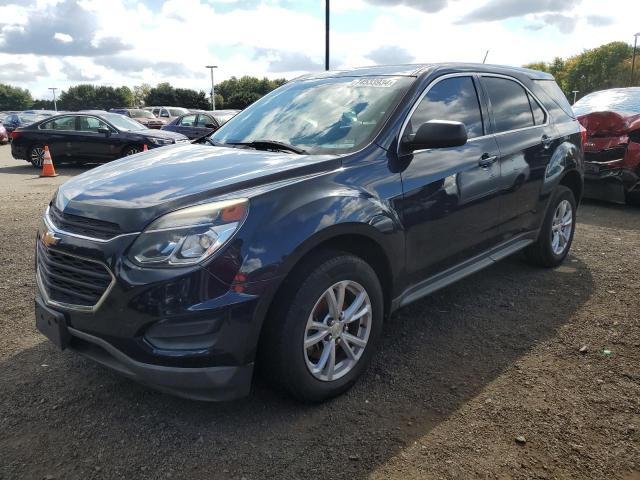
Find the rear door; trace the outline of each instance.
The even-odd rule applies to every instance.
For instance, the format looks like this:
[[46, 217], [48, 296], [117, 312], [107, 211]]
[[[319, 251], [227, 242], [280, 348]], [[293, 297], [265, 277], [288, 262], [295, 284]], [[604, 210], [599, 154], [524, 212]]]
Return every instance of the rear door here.
[[491, 117], [500, 153], [501, 180], [500, 185], [503, 201], [501, 218], [503, 239], [508, 239], [535, 228], [539, 220], [537, 210], [546, 168], [551, 158], [555, 134], [553, 128], [549, 123], [549, 115], [530, 91], [520, 82], [510, 77], [483, 74], [480, 79], [488, 98]]
[[499, 153], [495, 138], [490, 133], [485, 119], [487, 115], [478, 91], [476, 78], [471, 74], [457, 74], [437, 79], [431, 84], [411, 115], [402, 135], [410, 135], [428, 120], [461, 121], [467, 128], [468, 142], [460, 147], [420, 150], [404, 156], [401, 163], [407, 165], [401, 173], [404, 193], [401, 210], [406, 233], [407, 268], [410, 274], [410, 283], [414, 283], [447, 269], [495, 245], [499, 234], [499, 197], [500, 167], [497, 161]]
[[63, 116], [55, 117], [39, 126], [38, 133], [38, 142], [48, 146], [53, 159], [66, 159], [74, 156], [76, 145], [74, 141], [74, 137], [76, 132], [76, 115], [67, 115]]

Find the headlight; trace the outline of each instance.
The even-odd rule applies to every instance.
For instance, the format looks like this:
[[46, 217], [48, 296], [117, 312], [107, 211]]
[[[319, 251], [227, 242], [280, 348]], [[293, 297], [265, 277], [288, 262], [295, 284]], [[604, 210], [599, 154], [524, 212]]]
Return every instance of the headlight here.
[[141, 265], [184, 266], [198, 263], [209, 257], [222, 247], [232, 236], [247, 216], [249, 204], [248, 199], [236, 199], [199, 205], [175, 211], [165, 215], [152, 222], [136, 240], [130, 249], [129, 256], [132, 260]]
[[154, 144], [157, 145], [166, 145], [173, 144], [175, 140], [171, 139], [164, 139], [152, 137], [149, 137], [149, 141]]

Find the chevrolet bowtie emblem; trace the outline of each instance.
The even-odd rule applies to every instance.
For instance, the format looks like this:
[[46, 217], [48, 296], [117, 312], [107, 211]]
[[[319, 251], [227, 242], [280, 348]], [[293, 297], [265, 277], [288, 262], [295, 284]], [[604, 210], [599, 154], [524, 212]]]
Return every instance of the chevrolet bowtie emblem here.
[[51, 231], [47, 231], [42, 235], [41, 240], [44, 246], [46, 247], [50, 247], [56, 245], [60, 240], [60, 238], [55, 236], [55, 234]]

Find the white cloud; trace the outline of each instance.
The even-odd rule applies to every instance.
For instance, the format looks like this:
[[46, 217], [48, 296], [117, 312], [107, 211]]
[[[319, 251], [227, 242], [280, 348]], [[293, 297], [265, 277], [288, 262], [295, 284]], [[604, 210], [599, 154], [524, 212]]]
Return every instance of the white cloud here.
[[[205, 64], [219, 64], [215, 73], [217, 82], [230, 77], [246, 75], [293, 78], [308, 69], [321, 69], [324, 62], [324, 1], [281, 3], [277, 0], [212, 1], [202, 0], [167, 0], [158, 8], [149, 8], [144, 0], [79, 0], [79, 7], [96, 22], [88, 37], [81, 37], [58, 21], [49, 27], [52, 47], [57, 45], [57, 55], [44, 54], [42, 45], [33, 51], [24, 48], [18, 53], [0, 53], [0, 64], [15, 65], [15, 81], [31, 89], [35, 96], [46, 96], [48, 86], [67, 87], [82, 80], [111, 85], [169, 82], [177, 86], [208, 91], [210, 79]], [[616, 40], [632, 40], [632, 33], [639, 31], [631, 15], [604, 16], [601, 0], [580, 0], [531, 2], [459, 0], [431, 1], [429, 5], [407, 0], [337, 0], [332, 3], [331, 63], [333, 68], [345, 68], [394, 61], [400, 62], [481, 61], [486, 50], [490, 50], [488, 62], [515, 65], [561, 56], [565, 57]], [[16, 0], [15, 4], [0, 6], [0, 51], [5, 33], [28, 30], [29, 21], [43, 11], [60, 12], [67, 0], [38, 0], [30, 2]], [[500, 15], [509, 19], [489, 22], [477, 21], [461, 25], [460, 20], [474, 13], [480, 18], [498, 4], [511, 7]], [[628, 11], [628, 0], [608, 0], [607, 11]], [[11, 82], [12, 72], [4, 70], [2, 80]], [[116, 53], [102, 55], [109, 44]], [[440, 8], [436, 13], [426, 12]]]

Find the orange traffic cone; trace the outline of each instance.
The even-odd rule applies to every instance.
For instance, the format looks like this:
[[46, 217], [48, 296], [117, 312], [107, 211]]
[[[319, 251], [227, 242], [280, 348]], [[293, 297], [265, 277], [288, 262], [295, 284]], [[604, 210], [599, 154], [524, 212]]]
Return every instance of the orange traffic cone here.
[[44, 157], [42, 167], [42, 172], [40, 177], [53, 177], [57, 176], [54, 167], [52, 159], [47, 144], [44, 147]]
[[147, 144], [144, 144], [143, 149], [143, 151], [148, 151], [148, 149]]

